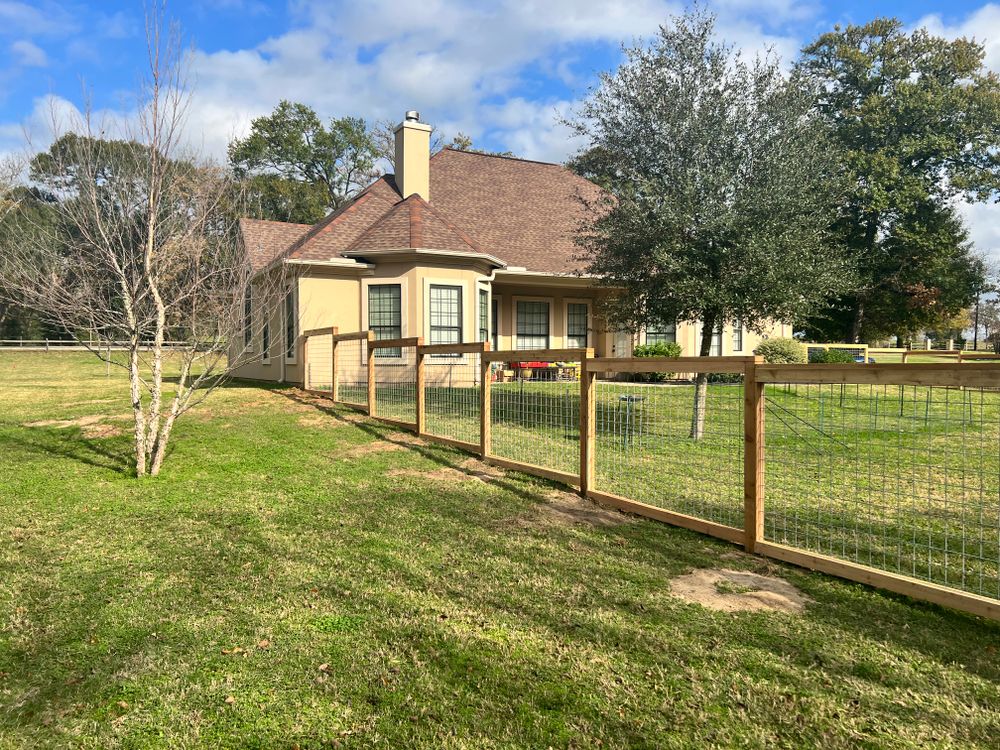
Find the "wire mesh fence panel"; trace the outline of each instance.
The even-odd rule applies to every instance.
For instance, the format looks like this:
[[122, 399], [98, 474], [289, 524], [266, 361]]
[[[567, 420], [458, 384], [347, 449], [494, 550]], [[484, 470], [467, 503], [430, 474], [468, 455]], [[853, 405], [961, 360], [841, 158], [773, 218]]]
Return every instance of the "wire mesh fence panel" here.
[[594, 387], [595, 405], [594, 481], [596, 490], [735, 528], [743, 529], [743, 395], [742, 374], [709, 373], [702, 405], [696, 400], [697, 392], [693, 374], [681, 376], [658, 373], [621, 374], [598, 377]]
[[511, 351], [511, 361], [494, 361], [490, 368], [491, 434], [491, 453], [496, 457], [553, 470], [579, 475], [580, 463], [580, 361], [518, 361], [519, 352]]
[[765, 539], [982, 595], [1000, 597], [1000, 392], [978, 388], [888, 385], [772, 384], [766, 387], [765, 491]]
[[376, 416], [399, 421], [416, 424], [416, 346], [405, 346], [389, 348], [376, 348], [374, 356], [375, 368], [375, 392]]
[[336, 346], [336, 374], [337, 392], [336, 399], [341, 402], [357, 405], [367, 405], [368, 395], [367, 368], [367, 340], [363, 339], [339, 340]]
[[331, 334], [315, 334], [308, 337], [305, 349], [306, 353], [304, 380], [304, 387], [308, 389], [328, 392], [332, 391], [333, 375], [333, 367], [332, 358], [333, 342]]
[[425, 391], [424, 396], [425, 420], [425, 431], [430, 434], [476, 444], [480, 441], [480, 367], [481, 355], [477, 353], [464, 353], [457, 355], [425, 355], [424, 362]]

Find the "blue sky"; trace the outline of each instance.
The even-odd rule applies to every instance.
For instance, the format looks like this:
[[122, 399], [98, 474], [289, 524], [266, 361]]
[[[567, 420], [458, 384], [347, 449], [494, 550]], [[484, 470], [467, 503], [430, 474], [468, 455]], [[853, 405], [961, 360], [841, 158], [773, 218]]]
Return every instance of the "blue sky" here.
[[[648, 35], [682, 4], [660, 0], [426, 0], [404, 3], [393, 0], [169, 0], [168, 13], [179, 22], [192, 50], [190, 60], [194, 91], [187, 128], [188, 142], [209, 154], [221, 157], [230, 138], [245, 133], [251, 118], [269, 111], [282, 97], [305, 102], [324, 116], [349, 114], [399, 120], [404, 110], [414, 108], [449, 136], [461, 129], [481, 145], [539, 159], [560, 160], [576, 149], [558, 117], [570, 111], [600, 71], [615, 67], [620, 42]], [[19, 149], [27, 131], [38, 146], [50, 137], [51, 112], [74, 114], [88, 98], [93, 109], [127, 116], [145, 57], [142, 0], [0, 0], [0, 152]], [[720, 35], [751, 53], [770, 45], [788, 60], [803, 44], [836, 23], [863, 22], [876, 15], [896, 15], [910, 26], [925, 26], [945, 36], [972, 35], [987, 45], [987, 65], [1000, 72], [1000, 5], [960, 0], [947, 3], [922, 0], [869, 3], [856, 1], [727, 0], [705, 4], [718, 14]], [[980, 250], [1000, 252], [1000, 212], [991, 206], [969, 206], [964, 209]]]

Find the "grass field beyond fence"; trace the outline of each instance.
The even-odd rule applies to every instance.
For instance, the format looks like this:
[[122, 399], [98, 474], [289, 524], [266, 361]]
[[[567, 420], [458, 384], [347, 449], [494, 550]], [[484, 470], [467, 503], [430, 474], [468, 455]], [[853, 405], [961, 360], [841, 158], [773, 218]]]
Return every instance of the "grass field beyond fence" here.
[[[1000, 625], [743, 553], [733, 545], [670, 526], [602, 510], [539, 478], [485, 467], [462, 452], [422, 440], [295, 388], [233, 383], [178, 423], [176, 440], [160, 477], [138, 481], [129, 475], [127, 381], [88, 355], [0, 353], [0, 747], [7, 748], [620, 748], [995, 748], [1000, 731]], [[685, 502], [726, 519], [735, 496], [737, 385], [712, 386], [707, 437], [699, 446], [684, 442], [690, 392], [687, 386], [600, 385], [602, 477], [631, 476], [637, 493], [669, 505]], [[719, 567], [783, 577], [809, 597], [804, 612], [719, 612], [676, 597], [672, 580], [693, 570]], [[789, 390], [781, 405], [813, 423], [851, 424], [857, 411], [840, 411], [839, 393]], [[815, 521], [821, 483], [789, 470], [782, 474], [804, 517]], [[446, 415], [458, 403], [455, 433], [469, 435], [468, 394], [439, 392], [437, 430], [451, 431]], [[552, 442], [568, 440], [563, 426], [535, 424], [536, 461], [545, 461]], [[860, 475], [849, 461], [833, 495], [847, 514]], [[619, 409], [625, 393], [656, 394], [627, 415]], [[572, 414], [557, 384], [539, 385], [538, 399], [556, 394], [562, 415]], [[958, 425], [954, 403], [931, 402], [931, 409]], [[711, 484], [684, 482], [688, 465], [710, 474]], [[666, 436], [682, 447], [639, 459]], [[918, 423], [920, 398], [906, 393], [903, 410]], [[992, 422], [991, 400], [965, 433]], [[938, 432], [916, 432], [914, 446], [944, 439]], [[879, 432], [889, 438], [879, 396]]]

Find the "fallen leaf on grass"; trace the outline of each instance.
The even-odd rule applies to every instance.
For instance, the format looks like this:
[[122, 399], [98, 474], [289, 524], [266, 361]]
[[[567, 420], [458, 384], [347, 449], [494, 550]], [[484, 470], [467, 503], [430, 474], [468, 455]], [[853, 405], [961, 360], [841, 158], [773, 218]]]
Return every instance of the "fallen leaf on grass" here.
[[231, 696], [227, 696], [224, 702], [228, 705], [231, 705], [235, 704], [235, 699], [234, 697], [230, 695]]

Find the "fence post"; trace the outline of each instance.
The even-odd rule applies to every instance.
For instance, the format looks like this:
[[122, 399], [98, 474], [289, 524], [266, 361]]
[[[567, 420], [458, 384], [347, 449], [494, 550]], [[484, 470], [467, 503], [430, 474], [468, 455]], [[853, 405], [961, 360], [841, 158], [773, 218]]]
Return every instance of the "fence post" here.
[[480, 423], [480, 457], [485, 460], [491, 453], [491, 363], [485, 357], [481, 357], [480, 370], [481, 406]]
[[416, 433], [418, 436], [424, 434], [425, 430], [425, 356], [420, 347], [422, 338], [415, 349], [416, 363], [416, 383], [415, 406], [416, 414], [415, 418], [416, 422]]
[[763, 363], [763, 357], [755, 356], [753, 360], [748, 362], [745, 369], [744, 387], [744, 544], [747, 552], [753, 553], [757, 542], [763, 539], [764, 506], [764, 442], [765, 438], [764, 425], [765, 403], [764, 384], [756, 381], [756, 366]]
[[375, 366], [375, 350], [371, 345], [374, 341], [374, 333], [369, 330], [367, 341], [367, 394], [368, 414], [372, 417], [376, 417], [376, 389]]
[[302, 382], [303, 390], [308, 391], [310, 383], [309, 380], [309, 367], [308, 352], [309, 336], [303, 336], [301, 364], [302, 368]]
[[337, 348], [338, 342], [336, 338], [338, 331], [338, 327], [331, 327], [331, 334], [332, 338], [331, 347], [331, 397], [333, 402], [338, 402], [339, 386], [337, 371]]
[[591, 370], [592, 352], [587, 352], [581, 361], [580, 378], [580, 488], [581, 496], [585, 498], [594, 485], [595, 465], [596, 419], [596, 372]]

